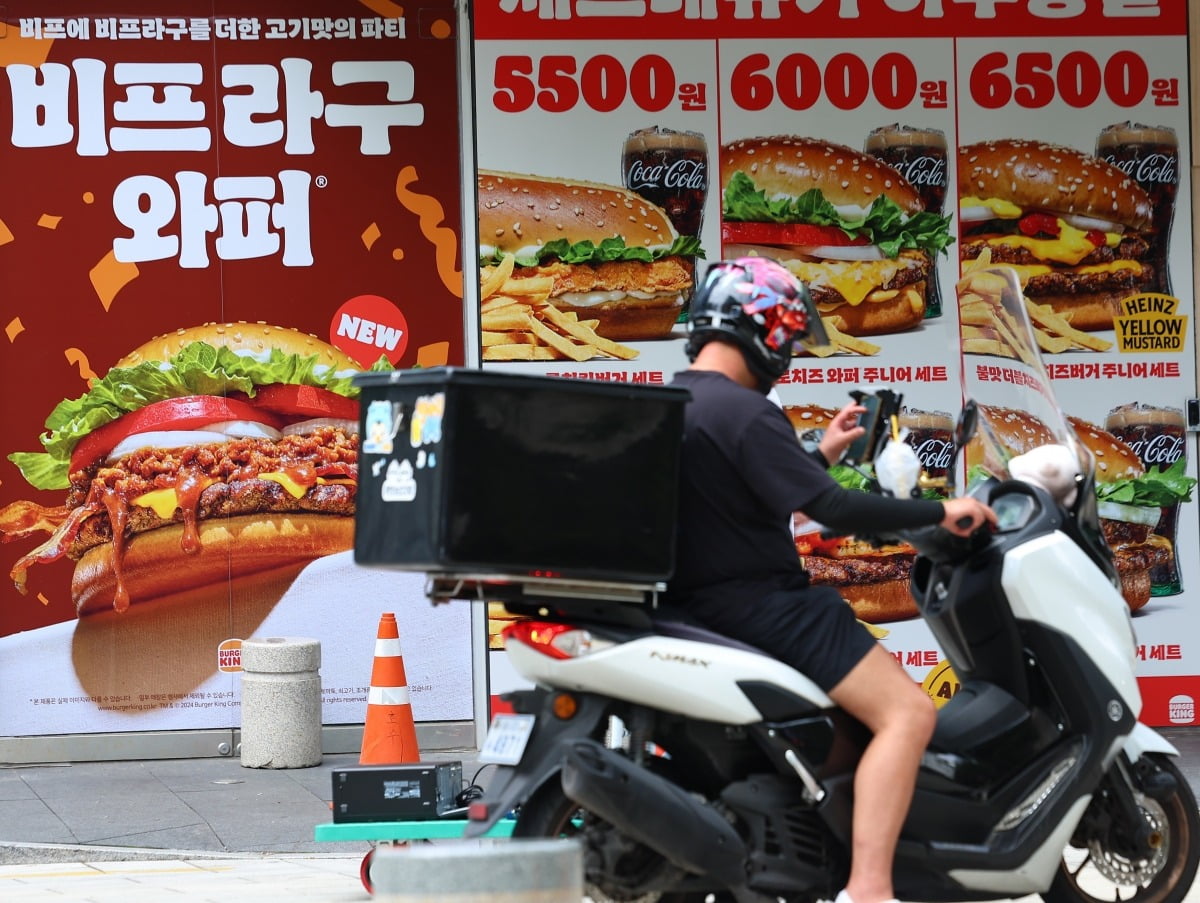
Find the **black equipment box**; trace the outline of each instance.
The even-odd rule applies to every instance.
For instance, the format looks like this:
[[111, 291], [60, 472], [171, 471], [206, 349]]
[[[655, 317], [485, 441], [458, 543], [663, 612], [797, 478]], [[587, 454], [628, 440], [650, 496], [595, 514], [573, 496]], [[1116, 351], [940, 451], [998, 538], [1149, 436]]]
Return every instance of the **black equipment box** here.
[[333, 822], [340, 823], [378, 822], [433, 820], [458, 807], [456, 799], [462, 788], [462, 761], [446, 762], [375, 766], [362, 766], [332, 770]]
[[356, 375], [353, 383], [361, 389], [359, 484], [356, 505], [355, 561], [360, 564], [445, 574], [492, 574], [651, 584], [668, 579], [673, 568], [677, 486], [687, 389], [492, 372], [448, 367]]

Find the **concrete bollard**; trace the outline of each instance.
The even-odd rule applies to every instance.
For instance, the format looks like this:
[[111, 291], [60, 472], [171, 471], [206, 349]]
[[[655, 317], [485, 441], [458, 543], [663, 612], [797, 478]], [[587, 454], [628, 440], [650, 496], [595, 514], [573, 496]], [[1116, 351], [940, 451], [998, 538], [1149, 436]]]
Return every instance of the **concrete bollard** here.
[[583, 898], [583, 868], [582, 849], [576, 841], [561, 839], [519, 839], [494, 843], [490, 842], [452, 841], [411, 846], [381, 846], [376, 849], [370, 870], [375, 903], [580, 903]]
[[317, 639], [282, 637], [249, 638], [242, 643], [241, 766], [256, 768], [300, 768], [321, 764], [321, 722], [320, 643]]

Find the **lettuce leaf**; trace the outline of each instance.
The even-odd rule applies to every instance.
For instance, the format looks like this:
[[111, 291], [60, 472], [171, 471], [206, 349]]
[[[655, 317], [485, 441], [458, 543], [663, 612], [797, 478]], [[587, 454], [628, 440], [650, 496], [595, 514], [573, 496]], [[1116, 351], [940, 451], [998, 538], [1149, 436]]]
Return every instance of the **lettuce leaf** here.
[[[864, 475], [857, 470], [847, 465], [835, 464], [826, 471], [843, 489], [862, 491], [870, 491], [870, 484]], [[862, 469], [865, 473], [870, 471], [869, 465], [864, 465]]]
[[[669, 248], [627, 247], [623, 237], [614, 236], [603, 239], [598, 245], [589, 240], [573, 243], [565, 239], [558, 239], [547, 243], [532, 254], [516, 256], [516, 265], [526, 267], [538, 266], [548, 258], [556, 258], [567, 264], [595, 264], [620, 261], [637, 261], [649, 263], [669, 256], [691, 256], [705, 258], [698, 238], [694, 236], [678, 236]], [[480, 266], [495, 266], [508, 254], [498, 251], [491, 255], [480, 257]]]
[[1099, 500], [1144, 507], [1165, 507], [1181, 502], [1191, 501], [1191, 491], [1198, 481], [1186, 475], [1184, 459], [1180, 458], [1164, 471], [1159, 465], [1152, 466], [1143, 476], [1136, 479], [1096, 484], [1096, 493]]
[[[80, 439], [101, 426], [157, 401], [193, 395], [222, 395], [238, 391], [252, 397], [259, 386], [281, 383], [319, 387], [349, 398], [356, 398], [360, 392], [352, 383], [352, 374], [318, 365], [318, 355], [303, 356], [272, 349], [268, 358], [264, 360], [194, 341], [167, 362], [143, 362], [133, 367], [113, 369], [93, 383], [85, 395], [58, 403], [45, 422], [46, 431], [39, 438], [45, 452], [14, 452], [8, 456], [31, 485], [39, 489], [66, 489], [69, 485], [69, 459]], [[381, 356], [369, 370], [393, 370], [386, 356]]]
[[749, 174], [739, 171], [732, 175], [723, 195], [722, 218], [731, 221], [778, 223], [800, 223], [841, 228], [850, 238], [866, 237], [871, 244], [879, 246], [885, 255], [894, 258], [903, 250], [922, 250], [934, 256], [939, 253], [948, 254], [947, 247], [955, 241], [949, 230], [951, 217], [923, 211], [909, 216], [893, 201], [880, 194], [862, 217], [843, 217], [818, 188], [813, 188], [794, 198], [768, 199], [764, 190], [758, 190]]

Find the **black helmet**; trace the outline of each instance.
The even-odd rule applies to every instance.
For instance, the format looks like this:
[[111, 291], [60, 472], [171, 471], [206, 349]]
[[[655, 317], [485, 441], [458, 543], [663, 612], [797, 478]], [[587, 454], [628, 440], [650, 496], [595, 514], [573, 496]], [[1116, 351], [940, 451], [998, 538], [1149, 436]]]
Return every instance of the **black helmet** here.
[[750, 370], [769, 386], [788, 369], [792, 357], [802, 342], [807, 347], [828, 344], [825, 331], [807, 288], [780, 263], [765, 257], [743, 257], [738, 259], [714, 262], [707, 270], [703, 283], [694, 296], [690, 307], [687, 355], [693, 362], [701, 348], [714, 337], [727, 336], [740, 346]]

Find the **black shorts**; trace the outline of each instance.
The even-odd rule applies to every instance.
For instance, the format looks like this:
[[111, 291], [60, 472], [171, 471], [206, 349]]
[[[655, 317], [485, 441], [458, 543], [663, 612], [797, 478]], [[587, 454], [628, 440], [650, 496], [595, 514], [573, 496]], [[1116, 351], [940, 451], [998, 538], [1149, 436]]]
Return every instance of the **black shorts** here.
[[824, 585], [775, 591], [753, 603], [739, 604], [733, 599], [696, 601], [687, 606], [687, 611], [711, 630], [753, 646], [778, 659], [806, 675], [827, 692], [839, 683], [877, 642], [856, 619], [852, 609], [833, 588]]

